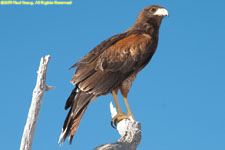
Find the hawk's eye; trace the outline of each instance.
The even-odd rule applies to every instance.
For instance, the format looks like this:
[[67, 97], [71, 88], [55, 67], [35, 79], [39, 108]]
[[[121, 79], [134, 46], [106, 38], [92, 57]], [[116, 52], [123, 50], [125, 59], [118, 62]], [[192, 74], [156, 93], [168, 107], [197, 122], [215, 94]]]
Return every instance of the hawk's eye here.
[[155, 13], [157, 9], [156, 8], [152, 8], [151, 7], [150, 12]]

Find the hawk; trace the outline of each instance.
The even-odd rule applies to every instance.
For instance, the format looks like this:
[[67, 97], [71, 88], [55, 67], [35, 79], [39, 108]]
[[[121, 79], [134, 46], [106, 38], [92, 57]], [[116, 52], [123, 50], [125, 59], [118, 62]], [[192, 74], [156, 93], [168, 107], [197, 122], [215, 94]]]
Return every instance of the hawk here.
[[[86, 55], [82, 59], [81, 61], [74, 64], [71, 68], [77, 67], [75, 72], [72, 78], [71, 83], [75, 85], [75, 87], [72, 91], [65, 105], [65, 110], [70, 109], [64, 123], [59, 141], [64, 142], [67, 136], [69, 139], [71, 145], [73, 137], [77, 130], [82, 117], [84, 114], [88, 106], [93, 100], [99, 96], [112, 93], [114, 101], [116, 105], [118, 113], [112, 120], [113, 124], [115, 124], [121, 120], [130, 117], [134, 118], [127, 101], [127, 97], [132, 84], [136, 77], [138, 72], [140, 71], [148, 64], [156, 50], [158, 42], [160, 24], [164, 16], [168, 16], [168, 11], [163, 7], [156, 5], [152, 5], [145, 8], [140, 12], [134, 25], [124, 32], [113, 36], [107, 39], [93, 49]], [[126, 106], [127, 114], [121, 111], [117, 97], [118, 90], [120, 90]]]

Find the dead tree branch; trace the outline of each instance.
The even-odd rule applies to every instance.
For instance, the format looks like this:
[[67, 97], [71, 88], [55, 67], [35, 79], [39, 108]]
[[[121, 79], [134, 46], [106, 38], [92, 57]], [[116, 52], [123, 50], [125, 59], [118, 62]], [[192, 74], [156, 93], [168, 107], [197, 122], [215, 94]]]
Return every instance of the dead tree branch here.
[[[117, 124], [117, 130], [121, 136], [121, 137], [118, 141], [114, 143], [110, 143], [102, 145], [94, 149], [97, 150], [136, 150], [136, 149], [139, 144], [141, 140], [141, 124], [138, 122], [137, 122], [131, 118], [129, 119], [125, 119], [121, 121]], [[116, 110], [113, 106], [111, 102], [110, 104], [110, 109], [112, 117], [112, 118], [117, 114]]]
[[39, 69], [37, 73], [38, 74], [37, 79], [36, 85], [33, 91], [32, 100], [28, 115], [26, 124], [24, 129], [23, 136], [21, 141], [20, 150], [31, 150], [32, 142], [36, 126], [40, 110], [42, 102], [43, 97], [45, 92], [55, 87], [45, 85], [46, 79], [46, 75], [49, 59], [50, 61], [50, 55], [48, 55], [43, 58], [41, 58]]

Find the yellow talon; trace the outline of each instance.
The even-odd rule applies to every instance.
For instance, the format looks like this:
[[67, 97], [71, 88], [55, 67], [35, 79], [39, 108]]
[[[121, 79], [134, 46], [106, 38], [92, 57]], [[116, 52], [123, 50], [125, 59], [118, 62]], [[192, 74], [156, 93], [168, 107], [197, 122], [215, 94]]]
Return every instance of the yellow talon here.
[[116, 128], [117, 125], [121, 120], [125, 119], [129, 119], [129, 116], [127, 115], [123, 112], [118, 112], [120, 113], [116, 113], [118, 114], [114, 116], [111, 121], [111, 126], [114, 128]]

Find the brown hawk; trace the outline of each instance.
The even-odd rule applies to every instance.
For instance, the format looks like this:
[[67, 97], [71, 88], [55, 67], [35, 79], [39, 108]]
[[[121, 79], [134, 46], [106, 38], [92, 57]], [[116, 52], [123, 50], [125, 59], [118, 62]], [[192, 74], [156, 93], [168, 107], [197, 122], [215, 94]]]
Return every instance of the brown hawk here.
[[[115, 35], [104, 41], [93, 49], [87, 55], [83, 57], [81, 61], [76, 63], [71, 68], [77, 67], [71, 82], [75, 87], [72, 92], [67, 101], [65, 107], [66, 110], [70, 108], [69, 112], [65, 120], [60, 138], [62, 144], [68, 136], [71, 144], [73, 137], [77, 130], [81, 119], [88, 106], [96, 97], [112, 93], [117, 108], [118, 114], [111, 120], [115, 124], [119, 121], [130, 116], [134, 118], [127, 101], [128, 92], [138, 72], [142, 70], [148, 63], [151, 59], [157, 48], [160, 24], [164, 16], [168, 16], [168, 11], [163, 7], [156, 5], [152, 5], [145, 8], [140, 12], [134, 25], [123, 33]], [[118, 103], [117, 94], [118, 90], [120, 90], [124, 100], [127, 110], [127, 114], [123, 113]]]

